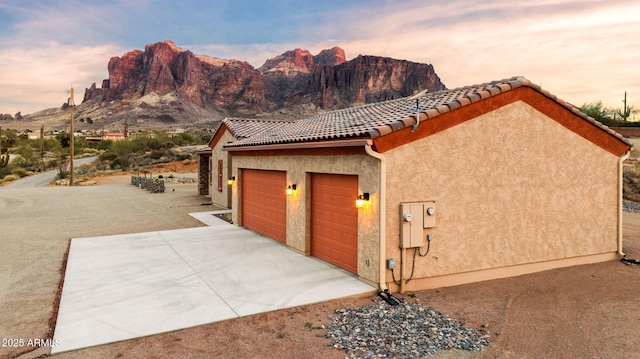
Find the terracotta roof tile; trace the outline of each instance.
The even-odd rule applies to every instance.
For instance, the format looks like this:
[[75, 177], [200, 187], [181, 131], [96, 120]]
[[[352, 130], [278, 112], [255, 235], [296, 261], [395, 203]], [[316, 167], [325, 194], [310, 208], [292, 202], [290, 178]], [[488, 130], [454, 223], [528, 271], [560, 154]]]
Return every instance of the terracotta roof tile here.
[[259, 133], [291, 123], [291, 121], [274, 119], [259, 119], [237, 118], [224, 118], [222, 121], [229, 129], [234, 136], [239, 139], [247, 138]]
[[429, 109], [425, 112], [429, 119], [433, 118], [439, 115], [440, 114], [438, 110], [436, 109]]
[[461, 107], [461, 105], [459, 101], [457, 100], [453, 100], [455, 101], [450, 102], [447, 104], [451, 110], [452, 111], [456, 109]]
[[[251, 146], [356, 138], [373, 138], [385, 135], [414, 125], [416, 113], [424, 114], [422, 118], [431, 119], [445, 113], [481, 100], [523, 86], [528, 86], [564, 106], [586, 120], [608, 131], [607, 127], [580, 112], [576, 107], [557, 99], [557, 97], [521, 76], [487, 83], [424, 94], [417, 98], [404, 98], [323, 113], [307, 118], [295, 121], [232, 119], [225, 120], [232, 132], [240, 139], [236, 142], [225, 145], [225, 147], [234, 147]], [[629, 144], [627, 140], [618, 134], [612, 133], [622, 141]]]

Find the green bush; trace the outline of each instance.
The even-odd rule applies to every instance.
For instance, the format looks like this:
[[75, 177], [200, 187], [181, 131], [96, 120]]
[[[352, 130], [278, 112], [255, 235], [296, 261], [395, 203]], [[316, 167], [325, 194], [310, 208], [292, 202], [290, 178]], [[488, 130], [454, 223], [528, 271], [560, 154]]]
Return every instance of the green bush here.
[[19, 178], [25, 177], [28, 176], [28, 173], [24, 168], [20, 167], [16, 167], [18, 168], [14, 168], [11, 173], [15, 176]]
[[112, 152], [108, 151], [106, 152], [104, 152], [98, 156], [98, 160], [101, 161], [112, 161], [118, 157], [118, 155]]
[[88, 154], [92, 156], [98, 155], [99, 154], [99, 150], [91, 148], [84, 148], [83, 151], [84, 154]]
[[4, 168], [0, 168], [0, 179], [4, 178], [6, 176], [11, 174], [12, 167], [2, 167]]
[[156, 160], [161, 158], [162, 157], [167, 155], [167, 152], [164, 150], [153, 150], [150, 155], [151, 158]]
[[111, 150], [113, 142], [112, 140], [103, 140], [98, 143], [97, 148], [99, 150]]
[[62, 160], [56, 163], [56, 170], [57, 172], [56, 179], [65, 179], [69, 177], [69, 173], [68, 162]]

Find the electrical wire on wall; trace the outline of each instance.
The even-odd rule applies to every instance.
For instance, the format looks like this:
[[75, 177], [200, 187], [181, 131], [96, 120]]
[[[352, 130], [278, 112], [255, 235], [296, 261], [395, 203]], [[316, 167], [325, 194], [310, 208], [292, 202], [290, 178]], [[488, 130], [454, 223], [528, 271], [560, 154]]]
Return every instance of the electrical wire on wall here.
[[[411, 273], [409, 277], [406, 281], [407, 284], [412, 278], [414, 274], [416, 254], [421, 255], [419, 256], [424, 257], [429, 253], [430, 249], [431, 238], [430, 234], [427, 238], [427, 249], [425, 253], [424, 254], [420, 253], [420, 249], [419, 247], [415, 247], [412, 261], [412, 266]], [[392, 278], [394, 282], [396, 285], [400, 285], [400, 282], [395, 279], [394, 270], [395, 269], [391, 269], [392, 274]]]

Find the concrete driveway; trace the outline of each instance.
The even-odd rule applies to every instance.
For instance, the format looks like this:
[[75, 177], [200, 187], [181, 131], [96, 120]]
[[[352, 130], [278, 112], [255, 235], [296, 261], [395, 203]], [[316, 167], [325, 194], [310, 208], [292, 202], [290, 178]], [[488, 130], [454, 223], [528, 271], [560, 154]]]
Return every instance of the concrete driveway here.
[[272, 240], [240, 227], [229, 224], [213, 216], [213, 212], [191, 214], [209, 226], [203, 227], [143, 233], [72, 239], [51, 353], [61, 352], [191, 327], [218, 321], [343, 297], [373, 292], [374, 288], [358, 280], [356, 276], [316, 258], [301, 255]]

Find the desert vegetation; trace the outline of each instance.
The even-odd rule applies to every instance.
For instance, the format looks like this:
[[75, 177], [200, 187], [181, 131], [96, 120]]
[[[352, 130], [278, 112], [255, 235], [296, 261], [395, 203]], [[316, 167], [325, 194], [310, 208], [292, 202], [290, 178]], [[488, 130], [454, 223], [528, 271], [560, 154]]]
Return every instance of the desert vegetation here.
[[[132, 170], [144, 171], [146, 167], [170, 162], [194, 160], [193, 155], [180, 149], [180, 146], [205, 144], [210, 138], [209, 132], [187, 133], [181, 133], [171, 137], [164, 131], [144, 132], [120, 141], [105, 140], [97, 142], [91, 142], [83, 135], [74, 136], [74, 158], [97, 157], [92, 163], [74, 166], [74, 176], [88, 176]], [[58, 179], [67, 178], [70, 153], [69, 133], [64, 132], [55, 134], [45, 135], [42, 130], [39, 138], [29, 138], [28, 133], [20, 133], [14, 130], [4, 130], [0, 128], [0, 184], [5, 184], [23, 177], [47, 170], [56, 170]]]
[[634, 147], [627, 162], [624, 167], [623, 174], [623, 188], [624, 198], [636, 202], [640, 202], [640, 148]]

